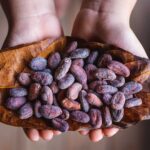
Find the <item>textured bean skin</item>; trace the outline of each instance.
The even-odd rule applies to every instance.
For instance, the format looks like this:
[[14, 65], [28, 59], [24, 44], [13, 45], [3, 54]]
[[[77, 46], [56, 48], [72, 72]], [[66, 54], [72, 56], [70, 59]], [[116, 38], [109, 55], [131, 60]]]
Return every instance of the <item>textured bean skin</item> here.
[[76, 65], [72, 65], [70, 69], [71, 73], [75, 76], [76, 80], [84, 86], [87, 85], [87, 75], [85, 71], [82, 67]]
[[101, 113], [99, 109], [92, 109], [89, 111], [90, 121], [90, 122], [93, 128], [101, 128], [102, 124], [102, 117]]
[[62, 100], [61, 105], [66, 109], [71, 111], [74, 110], [80, 110], [81, 108], [80, 102], [79, 104], [77, 101], [68, 100], [70, 99], [66, 98]]
[[82, 59], [76, 59], [72, 61], [72, 65], [77, 65], [83, 67], [84, 65], [84, 60]]
[[56, 82], [54, 81], [53, 81], [50, 86], [51, 89], [54, 94], [58, 93], [59, 89], [59, 88]]
[[124, 110], [125, 109], [117, 110], [112, 109], [111, 112], [112, 117], [114, 122], [120, 122], [122, 119], [124, 115]]
[[39, 100], [35, 102], [34, 107], [34, 113], [37, 118], [41, 118], [42, 117], [40, 113], [40, 110], [39, 110], [41, 106], [41, 102]]
[[87, 58], [89, 56], [90, 52], [90, 50], [86, 48], [79, 48], [75, 50], [70, 53], [70, 58], [74, 59], [83, 58]]
[[50, 85], [52, 83], [53, 79], [52, 75], [51, 74], [46, 72], [42, 72], [38, 71], [39, 72], [35, 72], [31, 74], [31, 76], [32, 80], [36, 82], [41, 84], [42, 85]]
[[130, 95], [140, 92], [142, 89], [143, 88], [141, 84], [133, 81], [129, 81], [131, 82], [125, 83], [126, 84], [122, 87], [121, 91], [126, 95]]
[[97, 59], [98, 55], [98, 51], [91, 51], [91, 52], [86, 61], [87, 64], [94, 64]]
[[89, 115], [84, 112], [80, 111], [72, 111], [70, 115], [70, 118], [75, 121], [78, 122], [83, 123], [87, 123], [91, 120], [90, 119]]
[[56, 52], [52, 54], [48, 57], [48, 66], [50, 69], [54, 69], [57, 68], [60, 63], [61, 59], [61, 57], [59, 53], [60, 52]]
[[122, 76], [117, 76], [117, 78], [115, 80], [111, 81], [110, 82], [111, 85], [115, 87], [122, 87], [125, 83], [125, 78]]
[[30, 101], [31, 99], [31, 101], [36, 99], [39, 95], [40, 93], [41, 85], [38, 83], [32, 83], [29, 88], [29, 92], [28, 97]]
[[18, 88], [13, 88], [9, 90], [9, 95], [13, 97], [22, 97], [27, 95], [28, 93], [26, 89], [24, 88], [20, 88], [22, 87]]
[[142, 100], [139, 98], [133, 98], [126, 100], [125, 104], [125, 108], [129, 108], [137, 106], [140, 106], [142, 104]]
[[20, 108], [18, 112], [20, 119], [26, 119], [30, 118], [33, 114], [33, 112], [32, 105], [29, 103], [24, 104], [21, 108]]
[[52, 73], [51, 69], [46, 68], [46, 69], [43, 70], [43, 72], [46, 72], [52, 74]]
[[60, 132], [65, 132], [69, 130], [69, 124], [64, 120], [58, 118], [54, 118], [54, 120], [53, 118], [51, 122], [53, 127], [57, 130], [62, 131]]
[[41, 99], [45, 104], [49, 104], [49, 105], [53, 104], [53, 94], [51, 89], [47, 86], [43, 86], [41, 90], [40, 96], [41, 94]]
[[123, 64], [117, 61], [112, 61], [106, 66], [111, 70], [115, 72], [115, 73], [122, 76], [127, 77], [130, 75], [130, 70], [127, 68], [129, 67], [127, 67]]
[[58, 83], [58, 87], [61, 89], [66, 89], [72, 85], [74, 83], [75, 79], [73, 75], [69, 73], [67, 74], [66, 75], [66, 76], [59, 80]]
[[125, 99], [127, 100], [133, 98], [133, 95], [125, 95]]
[[96, 79], [95, 78], [94, 73], [97, 69], [97, 67], [96, 66], [92, 64], [89, 64], [84, 67], [87, 75], [87, 79], [90, 80]]
[[47, 60], [45, 58], [39, 57], [35, 57], [37, 58], [33, 58], [30, 63], [29, 65], [32, 70], [36, 71], [40, 71], [45, 69], [47, 65]]
[[93, 93], [87, 93], [87, 96], [86, 96], [88, 103], [94, 106], [99, 107], [103, 105], [103, 104], [99, 97]]
[[18, 75], [18, 80], [20, 84], [24, 86], [28, 86], [31, 82], [30, 75], [30, 73], [25, 73], [23, 72]]
[[99, 67], [107, 67], [107, 66], [112, 60], [112, 56], [108, 54], [106, 54], [102, 55], [99, 59], [97, 64], [98, 66]]
[[95, 90], [97, 85], [107, 85], [107, 82], [104, 80], [96, 80], [90, 83], [89, 84], [89, 88], [93, 90]]
[[70, 53], [76, 49], [78, 45], [77, 41], [74, 41], [70, 43], [67, 47], [65, 52], [68, 53]]
[[40, 108], [40, 112], [43, 118], [44, 117], [46, 119], [52, 119], [57, 117], [61, 115], [62, 113], [62, 111], [60, 107], [51, 105], [42, 105]]
[[106, 105], [110, 105], [111, 103], [111, 101], [112, 95], [107, 93], [105, 94], [103, 94], [102, 100]]
[[73, 84], [68, 88], [67, 93], [67, 97], [72, 100], [74, 100], [78, 98], [79, 94], [80, 90], [81, 92], [82, 86], [80, 83], [77, 82]]
[[59, 104], [57, 100], [55, 95], [53, 95], [53, 105], [58, 106], [59, 106]]
[[119, 90], [117, 88], [109, 85], [98, 85], [96, 88], [97, 93], [102, 94], [108, 93], [112, 94], [117, 92]]
[[116, 92], [118, 93], [114, 94], [111, 100], [111, 107], [114, 109], [119, 110], [123, 109], [125, 102], [125, 98], [124, 93], [120, 92]]
[[70, 114], [68, 110], [64, 109], [62, 111], [62, 115], [61, 113], [60, 118], [64, 120], [68, 120], [70, 116]]
[[79, 97], [82, 109], [84, 112], [88, 112], [90, 107], [88, 102], [86, 98], [87, 94], [87, 92], [83, 90], [81, 92], [80, 90]]
[[71, 59], [67, 57], [63, 59], [58, 67], [55, 72], [55, 78], [58, 80], [62, 79], [67, 73], [69, 70], [71, 66], [72, 61], [71, 60]]
[[95, 73], [95, 77], [99, 79], [100, 80], [112, 80], [116, 79], [116, 76], [114, 72], [106, 68], [100, 68], [96, 70]]
[[25, 105], [26, 99], [25, 97], [9, 97], [6, 101], [5, 105], [8, 109], [15, 110], [19, 109], [24, 103]]
[[103, 122], [105, 127], [110, 127], [112, 124], [112, 120], [110, 111], [108, 107], [104, 107], [103, 110]]

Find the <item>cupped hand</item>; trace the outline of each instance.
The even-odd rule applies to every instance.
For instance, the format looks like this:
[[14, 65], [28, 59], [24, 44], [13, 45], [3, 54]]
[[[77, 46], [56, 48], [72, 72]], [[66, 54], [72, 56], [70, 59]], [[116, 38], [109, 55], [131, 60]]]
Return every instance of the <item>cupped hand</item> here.
[[[97, 41], [106, 43], [114, 45], [121, 48], [129, 51], [134, 54], [138, 56], [147, 58], [148, 57], [144, 49], [129, 25], [130, 15], [135, 4], [135, 1], [128, 1], [124, 2], [116, 0], [110, 0], [106, 1], [100, 0], [83, 0], [83, 3], [81, 7], [80, 11], [77, 16], [75, 21], [72, 33], [73, 36], [78, 37], [84, 39], [88, 41]], [[90, 139], [94, 142], [96, 142], [100, 140], [105, 136], [110, 137], [116, 134], [119, 130], [118, 128], [109, 128], [107, 129], [97, 129], [89, 131], [87, 130], [81, 131], [79, 132], [83, 135], [87, 135], [89, 134]]]

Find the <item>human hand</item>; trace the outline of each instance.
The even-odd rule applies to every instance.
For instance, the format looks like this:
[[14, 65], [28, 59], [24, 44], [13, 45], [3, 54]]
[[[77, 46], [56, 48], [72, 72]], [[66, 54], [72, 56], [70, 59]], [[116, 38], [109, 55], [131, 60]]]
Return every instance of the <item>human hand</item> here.
[[[7, 37], [3, 46], [3, 48], [6, 48], [14, 46], [21, 44], [30, 43], [48, 38], [54, 39], [62, 35], [63, 34], [59, 20], [56, 14], [55, 9], [54, 2], [49, 0], [44, 0], [44, 2], [41, 0], [28, 0], [24, 1], [16, 0], [7, 0], [9, 1], [2, 0], [2, 5], [7, 16], [9, 25], [9, 29]], [[25, 132], [29, 139], [33, 141], [37, 141], [41, 138], [40, 137], [44, 139], [45, 140], [50, 140], [52, 139], [54, 135], [58, 135], [62, 133], [61, 132], [52, 130], [44, 130], [28, 129], [24, 129]]]
[[[72, 33], [73, 36], [78, 37], [84, 39], [88, 41], [97, 41], [115, 45], [116, 46], [125, 49], [138, 56], [147, 58], [148, 57], [144, 49], [132, 30], [129, 24], [130, 16], [136, 2], [136, 0], [128, 0], [124, 1], [116, 0], [83, 0], [83, 2], [80, 10], [75, 21]], [[111, 137], [119, 131], [119, 129], [115, 128], [111, 128], [107, 129], [97, 129], [89, 131], [80, 131], [81, 135], [85, 135], [89, 134], [90, 139], [94, 142], [96, 142], [100, 140], [105, 136]]]

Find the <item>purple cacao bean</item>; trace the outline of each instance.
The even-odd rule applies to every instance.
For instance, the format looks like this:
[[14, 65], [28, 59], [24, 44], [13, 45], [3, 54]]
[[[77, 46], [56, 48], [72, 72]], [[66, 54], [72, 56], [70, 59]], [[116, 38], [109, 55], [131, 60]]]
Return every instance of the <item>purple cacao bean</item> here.
[[64, 120], [58, 118], [54, 118], [54, 120], [53, 118], [51, 122], [54, 129], [55, 128], [57, 130], [62, 131], [60, 132], [65, 132], [69, 130], [69, 124]]
[[25, 104], [26, 100], [26, 98], [24, 97], [9, 97], [6, 101], [5, 105], [8, 109], [12, 110], [16, 110], [20, 108], [21, 106]]
[[45, 58], [39, 57], [35, 57], [37, 58], [33, 58], [30, 63], [29, 65], [32, 70], [36, 71], [40, 71], [45, 69], [47, 65], [47, 60]]
[[101, 113], [99, 109], [91, 109], [89, 112], [90, 120], [90, 124], [91, 124], [93, 128], [101, 128], [102, 124], [102, 117]]
[[84, 60], [82, 59], [76, 59], [72, 61], [72, 65], [77, 65], [83, 67], [84, 65]]
[[58, 87], [61, 89], [66, 89], [72, 85], [75, 80], [74, 76], [71, 74], [69, 73], [64, 76], [66, 77], [61, 78], [58, 82]]
[[80, 90], [79, 97], [82, 109], [84, 112], [88, 112], [90, 107], [88, 102], [86, 98], [87, 94], [87, 92], [83, 90], [81, 92]]
[[90, 119], [89, 115], [84, 112], [80, 111], [72, 111], [70, 115], [70, 118], [75, 121], [78, 122], [83, 123], [87, 123], [91, 120]]
[[125, 104], [125, 108], [129, 108], [137, 106], [140, 106], [142, 103], [142, 99], [138, 98], [133, 98], [126, 100]]
[[89, 88], [93, 90], [95, 90], [98, 84], [99, 85], [107, 85], [107, 82], [104, 80], [94, 80], [96, 81], [91, 81], [93, 82], [89, 83]]
[[88, 57], [90, 53], [90, 50], [87, 48], [80, 48], [73, 50], [70, 54], [70, 58], [74, 59], [83, 58], [83, 59]]
[[49, 104], [50, 106], [53, 102], [53, 94], [51, 89], [47, 86], [43, 86], [40, 93], [41, 99], [44, 103], [45, 104]]
[[103, 94], [102, 99], [103, 103], [107, 104], [105, 105], [110, 105], [111, 103], [111, 101], [112, 95], [107, 93], [105, 94]]
[[30, 73], [27, 73], [23, 72], [18, 75], [18, 79], [17, 79], [21, 85], [26, 86], [28, 86], [31, 82]]
[[41, 102], [38, 100], [37, 100], [34, 105], [34, 113], [37, 118], [41, 118], [42, 117], [40, 112]]
[[60, 119], [67, 120], [69, 119], [70, 115], [69, 111], [65, 109], [63, 109], [62, 112], [61, 116], [60, 114]]
[[97, 59], [98, 55], [98, 51], [91, 51], [91, 52], [86, 61], [87, 64], [94, 64]]
[[65, 76], [69, 70], [71, 66], [72, 61], [71, 60], [71, 59], [67, 57], [63, 59], [58, 67], [55, 72], [55, 78], [58, 80], [62, 79], [64, 76], [65, 78]]
[[30, 118], [33, 114], [33, 112], [32, 105], [29, 103], [24, 104], [21, 108], [20, 108], [18, 112], [20, 119], [26, 119]]
[[26, 89], [21, 87], [17, 88], [13, 88], [9, 90], [9, 95], [13, 97], [22, 97], [27, 95], [28, 93]]
[[118, 77], [114, 80], [109, 82], [110, 84], [111, 85], [118, 88], [118, 87], [122, 87], [125, 83], [125, 78], [122, 76], [116, 76]]
[[43, 118], [44, 117], [46, 119], [52, 119], [57, 117], [61, 115], [62, 113], [62, 111], [60, 107], [51, 105], [42, 105], [40, 108], [40, 112]]
[[112, 109], [120, 110], [124, 107], [125, 101], [125, 97], [123, 92], [119, 92], [115, 93], [112, 97], [111, 101], [111, 105]]
[[54, 94], [58, 93], [59, 89], [59, 88], [56, 82], [54, 81], [53, 81], [50, 86], [51, 89], [53, 93]]
[[33, 72], [31, 75], [32, 80], [36, 82], [41, 84], [42, 85], [50, 85], [52, 83], [53, 79], [52, 75], [50, 73], [46, 72], [42, 72], [38, 71], [39, 72]]
[[119, 90], [117, 88], [110, 85], [98, 85], [96, 88], [96, 92], [100, 94], [105, 94], [106, 93], [113, 94], [117, 92]]
[[133, 98], [133, 95], [125, 95], [125, 99], [127, 100]]
[[59, 52], [55, 52], [51, 54], [48, 58], [48, 67], [51, 69], [56, 69], [60, 63], [61, 59], [60, 53]]
[[102, 55], [99, 59], [97, 64], [98, 66], [99, 67], [107, 67], [107, 66], [112, 60], [112, 56], [108, 54], [106, 54]]
[[124, 115], [124, 109], [119, 110], [113, 109], [112, 108], [111, 113], [112, 117], [114, 122], [120, 122], [122, 119]]
[[74, 41], [70, 43], [67, 47], [65, 52], [68, 53], [70, 53], [76, 49], [78, 45], [77, 41]]

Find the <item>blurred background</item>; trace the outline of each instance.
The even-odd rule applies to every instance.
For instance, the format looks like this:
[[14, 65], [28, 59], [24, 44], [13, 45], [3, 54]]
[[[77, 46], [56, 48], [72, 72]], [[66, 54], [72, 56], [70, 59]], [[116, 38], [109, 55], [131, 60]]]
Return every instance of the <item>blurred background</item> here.
[[[40, 149], [47, 150], [52, 150], [50, 149], [57, 150], [85, 150], [83, 149], [90, 150], [128, 150], [126, 149], [133, 150], [150, 150], [150, 141], [149, 143], [150, 135], [150, 121], [146, 121], [130, 128], [125, 130], [120, 131], [118, 134], [111, 138], [105, 138], [101, 141], [97, 143], [93, 143], [89, 141], [88, 137], [84, 136], [80, 136], [79, 133], [69, 132], [59, 136], [57, 136], [50, 142], [45, 142], [41, 139], [39, 143], [34, 143], [28, 140], [24, 134], [21, 128], [17, 128], [8, 126], [0, 123], [0, 150], [42, 150]], [[136, 6], [132, 15], [131, 21], [131, 25], [134, 31], [146, 50], [150, 57], [150, 28], [149, 30], [150, 24], [150, 0], [139, 0]], [[70, 5], [68, 8], [66, 15], [62, 18], [62, 22], [66, 36], [70, 34], [74, 19], [79, 9], [81, 4], [81, 0], [72, 0]], [[7, 34], [8, 29], [8, 25], [4, 13], [0, 6], [0, 47], [1, 47]]]

